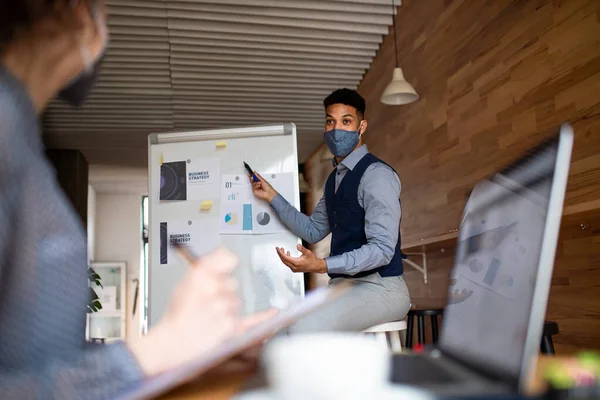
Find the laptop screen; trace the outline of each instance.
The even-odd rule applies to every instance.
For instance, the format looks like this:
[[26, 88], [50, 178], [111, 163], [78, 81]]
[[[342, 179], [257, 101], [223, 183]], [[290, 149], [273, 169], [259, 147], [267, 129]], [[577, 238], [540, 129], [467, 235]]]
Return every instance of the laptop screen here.
[[440, 346], [455, 355], [489, 366], [511, 376], [518, 376], [522, 363], [540, 256], [558, 148], [558, 140], [553, 140], [505, 170], [477, 184], [473, 190], [465, 207], [459, 235], [455, 265], [450, 277], [448, 304], [444, 317], [444, 328]]

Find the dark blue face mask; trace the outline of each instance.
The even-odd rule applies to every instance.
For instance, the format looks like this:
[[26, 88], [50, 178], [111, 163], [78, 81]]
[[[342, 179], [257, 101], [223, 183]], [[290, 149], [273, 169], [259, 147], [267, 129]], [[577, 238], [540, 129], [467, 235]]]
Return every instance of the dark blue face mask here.
[[95, 84], [99, 75], [101, 65], [104, 55], [102, 55], [99, 60], [96, 61], [89, 71], [84, 71], [67, 86], [60, 91], [58, 96], [71, 105], [77, 107], [81, 107], [84, 103]]
[[325, 141], [331, 153], [337, 157], [344, 157], [351, 153], [358, 144], [360, 139], [360, 129], [361, 125], [360, 123], [357, 131], [349, 131], [338, 129], [333, 129], [326, 132], [324, 134]]
[[59, 92], [58, 97], [70, 104], [77, 107], [81, 107], [84, 103], [90, 92], [94, 86], [99, 74], [101, 65], [108, 40], [108, 33], [106, 29], [104, 18], [97, 8], [95, 1], [90, 1], [89, 5], [92, 19], [94, 20], [100, 33], [104, 40], [103, 45], [103, 49], [97, 60], [93, 60], [88, 49], [82, 45], [80, 47], [81, 56], [83, 60], [84, 70], [70, 82]]

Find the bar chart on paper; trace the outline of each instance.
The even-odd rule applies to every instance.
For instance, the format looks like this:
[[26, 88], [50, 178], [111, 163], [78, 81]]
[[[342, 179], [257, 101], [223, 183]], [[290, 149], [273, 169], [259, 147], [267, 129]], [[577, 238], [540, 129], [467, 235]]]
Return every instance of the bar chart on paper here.
[[248, 179], [245, 175], [223, 175], [221, 181], [221, 219], [220, 234], [253, 234], [252, 213], [252, 208], [253, 198], [252, 187]]

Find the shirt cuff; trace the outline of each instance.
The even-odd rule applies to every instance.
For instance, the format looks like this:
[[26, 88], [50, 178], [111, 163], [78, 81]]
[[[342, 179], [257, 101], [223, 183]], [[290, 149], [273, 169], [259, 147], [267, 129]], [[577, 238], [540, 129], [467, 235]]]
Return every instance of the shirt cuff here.
[[278, 193], [273, 199], [270, 204], [271, 208], [275, 210], [279, 215], [288, 204], [288, 202]]
[[346, 261], [344, 255], [338, 255], [334, 256], [330, 256], [325, 259], [327, 266], [327, 272], [330, 274], [345, 274], [346, 265]]

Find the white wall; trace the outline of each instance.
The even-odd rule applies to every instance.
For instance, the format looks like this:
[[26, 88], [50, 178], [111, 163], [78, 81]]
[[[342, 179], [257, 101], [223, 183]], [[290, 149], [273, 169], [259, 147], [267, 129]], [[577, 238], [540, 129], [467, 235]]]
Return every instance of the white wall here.
[[147, 193], [147, 175], [145, 169], [90, 166], [90, 182], [96, 192], [95, 199], [95, 241], [94, 248], [96, 261], [125, 261], [127, 265], [127, 306], [126, 317], [127, 323], [126, 334], [128, 339], [138, 336], [141, 328], [141, 315], [143, 311], [143, 292], [141, 286], [137, 305], [136, 316], [132, 317], [133, 300], [136, 286], [133, 279], [139, 279], [142, 271], [142, 217], [141, 212], [142, 196]]

